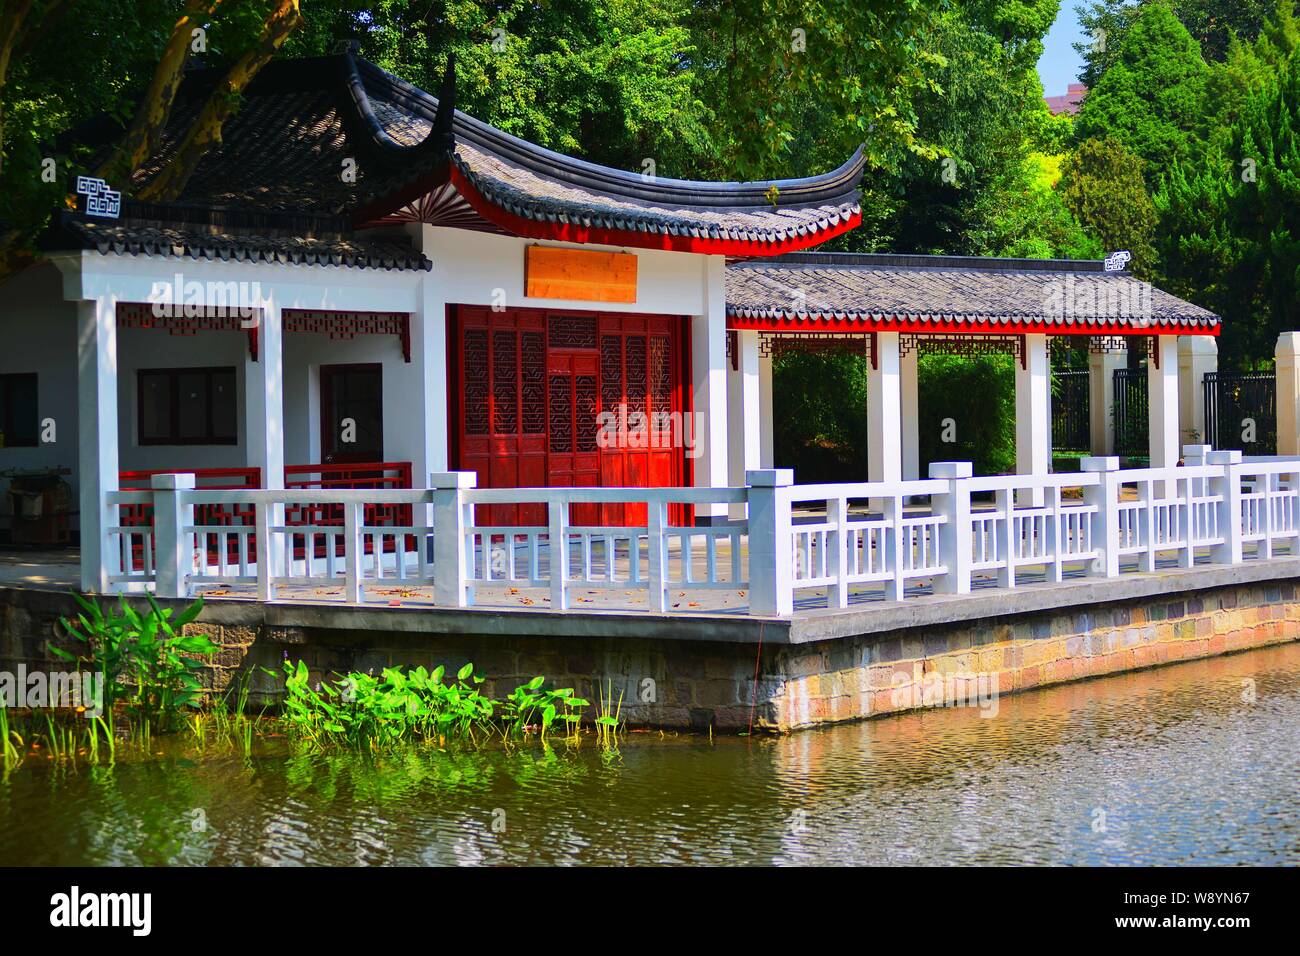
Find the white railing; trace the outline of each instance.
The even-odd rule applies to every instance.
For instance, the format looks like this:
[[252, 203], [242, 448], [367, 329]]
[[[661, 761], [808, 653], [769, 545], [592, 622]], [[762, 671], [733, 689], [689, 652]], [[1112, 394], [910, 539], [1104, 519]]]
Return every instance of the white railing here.
[[[746, 590], [749, 585], [743, 566], [743, 539], [748, 535], [745, 521], [716, 526], [681, 526], [670, 523], [672, 505], [728, 505], [748, 502], [746, 488], [694, 489], [548, 488], [544, 489], [478, 489], [466, 491], [462, 500], [469, 506], [542, 506], [548, 520], [545, 526], [475, 526], [470, 513], [463, 531], [470, 584], [516, 584], [549, 588], [551, 609], [569, 609], [570, 591], [576, 587], [647, 591], [649, 609], [662, 612], [669, 608], [668, 590], [692, 591], [709, 589]], [[645, 513], [635, 526], [570, 524], [575, 509], [606, 507], [629, 511]]]
[[[113, 523], [100, 546], [113, 587], [180, 597], [221, 584], [255, 589], [261, 601], [296, 588], [290, 596], [358, 603], [384, 596], [385, 585], [418, 589], [436, 606], [470, 607], [488, 590], [544, 589], [536, 609], [568, 610], [578, 590], [643, 593], [653, 613], [705, 603], [678, 599], [681, 593], [733, 592], [727, 607], [746, 607], [752, 615], [790, 615], [798, 604], [842, 608], [859, 592], [901, 602], [917, 592], [964, 595], [974, 587], [1010, 588], [1061, 581], [1066, 574], [1105, 577], [1154, 570], [1160, 561], [1230, 563], [1300, 554], [1300, 459], [1251, 459], [1188, 445], [1180, 468], [1120, 470], [1115, 458], [1085, 458], [1081, 473], [974, 477], [967, 463], [935, 463], [928, 480], [795, 486], [788, 470], [749, 471], [745, 488], [572, 488], [476, 489], [470, 472], [432, 475], [428, 490], [195, 490], [191, 475], [155, 475], [153, 490], [110, 493], [109, 507], [133, 509], [135, 524]], [[196, 523], [194, 514], [254, 516], [251, 523]], [[408, 515], [403, 525], [368, 523], [368, 515]], [[714, 524], [681, 520], [689, 511], [714, 515]], [[152, 523], [140, 524], [142, 506], [152, 507]], [[496, 516], [493, 524], [476, 524], [476, 517]]]

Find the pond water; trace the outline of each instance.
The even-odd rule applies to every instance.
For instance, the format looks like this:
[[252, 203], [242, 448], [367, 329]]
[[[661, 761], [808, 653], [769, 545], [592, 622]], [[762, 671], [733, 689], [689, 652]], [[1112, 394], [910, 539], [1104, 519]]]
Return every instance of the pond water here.
[[991, 718], [974, 709], [931, 711], [772, 739], [674, 737], [629, 733], [617, 754], [604, 754], [588, 739], [582, 746], [450, 753], [424, 748], [382, 758], [294, 754], [283, 740], [260, 743], [252, 755], [198, 757], [172, 744], [153, 760], [69, 771], [30, 761], [0, 784], [0, 865], [193, 864], [843, 864], [1300, 864], [1300, 643], [1005, 697]]

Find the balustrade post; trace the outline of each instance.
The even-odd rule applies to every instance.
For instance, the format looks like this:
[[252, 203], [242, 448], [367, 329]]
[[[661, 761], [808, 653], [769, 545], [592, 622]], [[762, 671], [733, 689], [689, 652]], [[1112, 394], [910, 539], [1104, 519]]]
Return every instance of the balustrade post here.
[[[1001, 562], [998, 568], [998, 587], [1012, 589], [1016, 587], [1015, 560], [1018, 549], [1018, 539], [1015, 526], [1015, 491], [1006, 488], [995, 491], [995, 507], [1000, 516], [995, 528], [995, 536], [997, 551]], [[1020, 496], [1032, 500], [1033, 494]]]
[[828, 587], [828, 608], [844, 608], [848, 606], [849, 541], [848, 518], [848, 499], [841, 496], [827, 500], [827, 522], [833, 525], [831, 533], [831, 544], [828, 548], [829, 553], [828, 572], [836, 581]]
[[472, 603], [471, 571], [473, 558], [466, 536], [468, 528], [473, 526], [472, 505], [466, 501], [466, 492], [476, 486], [476, 472], [435, 472], [428, 477], [432, 507], [434, 600], [438, 606], [467, 607]]
[[793, 472], [789, 469], [761, 469], [747, 471], [748, 500], [750, 611], [754, 614], [788, 616], [793, 613], [793, 547], [790, 487], [793, 483]]
[[[271, 602], [275, 597], [274, 571], [280, 564], [285, 550], [274, 545], [272, 528], [283, 523], [283, 506], [259, 500], [255, 505], [255, 542], [257, 573], [258, 601]], [[306, 545], [304, 553], [305, 560], [310, 560], [310, 547]], [[278, 513], [280, 518], [273, 522], [273, 516]]]
[[181, 598], [188, 596], [188, 579], [193, 567], [194, 551], [192, 543], [193, 533], [183, 530], [193, 526], [193, 505], [188, 501], [185, 492], [195, 489], [195, 476], [191, 473], [170, 473], [151, 476], [154, 520], [153, 534], [155, 553], [155, 592], [158, 597]]
[[971, 462], [932, 462], [929, 467], [929, 477], [948, 481], [948, 491], [940, 497], [940, 506], [933, 510], [945, 518], [945, 524], [940, 527], [940, 557], [947, 570], [943, 576], [933, 579], [934, 593], [969, 594], [971, 589], [971, 570], [973, 549], [970, 493], [967, 481], [974, 474]]
[[884, 499], [883, 516], [886, 522], [885, 538], [891, 577], [885, 582], [886, 600], [901, 602], [905, 596], [905, 555], [912, 546], [902, 522], [905, 512], [902, 495], [893, 495]]
[[1241, 496], [1242, 458], [1240, 450], [1209, 451], [1206, 464], [1222, 467], [1222, 475], [1211, 479], [1211, 493], [1220, 499], [1218, 503], [1218, 536], [1222, 538], [1222, 543], [1211, 548], [1212, 561], [1222, 564], [1239, 564], [1242, 560], [1242, 500]]
[[548, 525], [549, 567], [551, 602], [551, 610], [568, 611], [568, 582], [570, 571], [569, 536], [569, 505], [567, 501], [552, 501], [548, 503]]
[[1197, 489], [1197, 484], [1201, 483], [1201, 479], [1189, 477], [1182, 478], [1182, 507], [1185, 517], [1182, 529], [1183, 545], [1179, 553], [1179, 561], [1180, 567], [1187, 568], [1193, 567], [1195, 562], [1195, 543], [1196, 539], [1195, 516]]
[[1081, 462], [1081, 472], [1095, 474], [1099, 477], [1096, 484], [1084, 487], [1084, 501], [1095, 509], [1091, 516], [1091, 545], [1099, 553], [1088, 571], [1092, 576], [1117, 577], [1119, 573], [1120, 514], [1118, 505], [1121, 485], [1118, 457], [1112, 456], [1084, 457]]
[[[345, 570], [344, 599], [347, 603], [358, 604], [364, 600], [362, 565], [364, 551], [361, 529], [363, 521], [363, 503], [350, 501], [344, 503], [344, 554]], [[314, 558], [310, 534], [306, 537], [304, 557], [306, 564], [305, 572], [309, 577], [311, 573], [311, 564]], [[382, 558], [382, 548], [376, 540], [376, 565]]]
[[[647, 529], [649, 609], [651, 613], [665, 613], [669, 606], [667, 591], [668, 565], [668, 543], [665, 531], [668, 525], [668, 505], [665, 500], [652, 498], [647, 503]], [[630, 564], [633, 568], [639, 559], [635, 538], [629, 551]]]
[[[1207, 456], [1212, 450], [1212, 446], [1204, 444], [1188, 444], [1182, 446], [1182, 459], [1184, 466], [1189, 467], [1204, 466], [1207, 462]], [[1206, 492], [1205, 488], [1206, 484], [1205, 479], [1197, 478], [1193, 486], [1193, 493], [1198, 496], [1203, 496]]]

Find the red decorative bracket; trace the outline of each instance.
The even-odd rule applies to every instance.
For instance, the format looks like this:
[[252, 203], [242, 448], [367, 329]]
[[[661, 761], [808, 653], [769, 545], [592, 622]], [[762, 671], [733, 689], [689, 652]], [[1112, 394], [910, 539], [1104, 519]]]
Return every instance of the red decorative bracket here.
[[200, 315], [185, 315], [183, 307], [177, 307], [181, 314], [172, 314], [168, 307], [161, 307], [145, 303], [128, 303], [118, 302], [116, 309], [116, 320], [119, 328], [134, 329], [156, 329], [165, 331], [174, 336], [192, 336], [205, 331], [229, 331], [246, 333], [250, 358], [255, 362], [259, 360], [259, 337], [258, 332], [262, 318], [262, 310], [255, 310], [252, 316], [233, 314], [227, 309], [205, 308]]
[[325, 334], [335, 340], [349, 340], [361, 335], [391, 334], [399, 337], [404, 361], [409, 364], [411, 359], [410, 313], [337, 311], [285, 309], [282, 313], [282, 326], [285, 333], [293, 332]]

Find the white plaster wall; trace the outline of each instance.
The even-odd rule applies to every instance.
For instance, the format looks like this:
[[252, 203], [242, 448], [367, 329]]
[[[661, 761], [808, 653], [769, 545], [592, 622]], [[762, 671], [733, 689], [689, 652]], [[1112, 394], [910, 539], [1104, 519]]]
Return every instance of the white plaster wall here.
[[[535, 241], [443, 227], [426, 228], [423, 251], [430, 258], [443, 300], [449, 304], [502, 305], [506, 307], [536, 307], [699, 316], [707, 311], [707, 256], [667, 251]], [[613, 303], [531, 298], [524, 297], [524, 250], [528, 245], [635, 253], [638, 260], [637, 301], [633, 303]]]
[[[242, 333], [218, 331], [200, 332], [192, 336], [175, 336], [164, 330], [123, 328], [118, 326], [118, 409], [120, 470], [125, 471], [141, 470], [242, 467], [247, 463], [244, 393], [243, 383], [248, 346], [247, 336]], [[142, 369], [200, 368], [204, 367], [234, 367], [236, 374], [238, 444], [232, 445], [140, 445], [138, 429], [138, 371]]]
[[411, 426], [409, 380], [415, 370], [404, 362], [399, 337], [391, 335], [363, 335], [350, 340], [330, 339], [327, 335], [310, 333], [285, 333], [283, 345], [284, 368], [285, 464], [294, 465], [320, 462], [320, 367], [326, 365], [381, 363], [383, 367], [384, 458], [394, 461], [415, 461], [421, 436]]
[[[71, 468], [73, 474], [66, 477], [76, 501], [78, 452], [77, 414], [76, 307], [62, 300], [62, 279], [56, 267], [46, 263], [14, 276], [0, 286], [0, 359], [0, 373], [38, 373], [38, 418], [54, 420], [54, 441], [27, 448], [0, 448], [0, 470], [57, 467]], [[8, 479], [0, 478], [0, 492], [8, 488]], [[7, 507], [7, 495], [2, 495], [0, 507]]]

